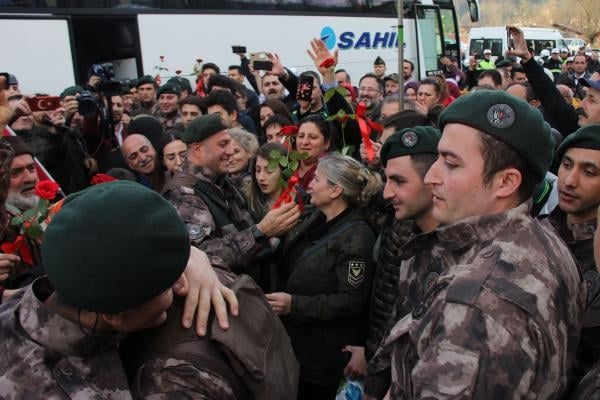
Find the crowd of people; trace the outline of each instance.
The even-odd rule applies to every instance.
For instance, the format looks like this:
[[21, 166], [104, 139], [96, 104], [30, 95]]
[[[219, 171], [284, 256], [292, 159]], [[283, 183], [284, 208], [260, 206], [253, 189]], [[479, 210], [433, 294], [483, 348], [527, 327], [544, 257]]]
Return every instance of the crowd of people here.
[[[600, 72], [596, 55], [561, 59], [560, 49], [550, 49], [548, 59], [537, 62], [519, 28], [510, 28], [515, 47], [501, 60], [492, 60], [488, 50], [463, 69], [452, 55], [440, 58], [441, 74], [418, 80], [413, 62], [404, 60], [402, 81], [378, 56], [372, 68], [356, 82], [338, 65], [339, 52], [329, 50], [319, 38], [311, 40], [308, 51], [315, 68], [297, 75], [274, 53], [267, 53], [270, 71], [256, 70], [244, 54], [226, 73], [209, 61], [199, 68], [195, 87], [178, 75], [159, 85], [152, 75], [121, 84], [120, 92], [102, 96], [108, 77], [102, 68], [91, 68], [86, 84], [64, 89], [57, 110], [32, 112], [18, 86], [17, 73], [0, 77], [0, 127], [8, 127], [0, 144], [1, 305], [0, 310], [0, 398], [295, 399], [335, 399], [340, 388], [359, 387], [363, 399], [600, 399], [600, 345], [594, 334], [600, 330], [600, 243], [596, 234], [600, 212]], [[84, 105], [90, 93], [96, 102], [92, 113]], [[52, 177], [58, 185], [43, 186]]]

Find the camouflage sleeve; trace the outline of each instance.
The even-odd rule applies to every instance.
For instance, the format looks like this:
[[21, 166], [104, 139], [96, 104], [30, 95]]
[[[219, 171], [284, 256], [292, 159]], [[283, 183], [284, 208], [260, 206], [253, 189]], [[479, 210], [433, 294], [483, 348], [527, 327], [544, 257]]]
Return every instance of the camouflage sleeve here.
[[250, 229], [234, 232], [225, 233], [222, 237], [216, 237], [216, 224], [208, 207], [201, 197], [196, 196], [192, 188], [182, 186], [171, 190], [164, 195], [175, 208], [188, 229], [190, 240], [192, 245], [206, 252], [213, 264], [231, 270], [233, 266], [246, 265], [249, 256], [256, 243]]
[[338, 256], [335, 262], [335, 271], [337, 282], [337, 293], [323, 294], [313, 296], [293, 295], [289, 318], [295, 323], [300, 323], [314, 321], [324, 321], [359, 315], [364, 309], [369, 300], [374, 265], [370, 253], [372, 249], [373, 241], [364, 240], [362, 245], [348, 242], [346, 247], [348, 251]]
[[199, 400], [237, 400], [230, 385], [218, 375], [199, 369], [184, 361], [169, 358], [167, 359], [156, 359], [143, 365], [138, 371], [132, 384], [132, 394], [134, 399], [161, 400], [190, 399]]
[[547, 363], [552, 354], [544, 354], [542, 343], [546, 340], [540, 328], [525, 316], [523, 312], [494, 296], [488, 296], [496, 299], [496, 313], [484, 312], [478, 306], [473, 306], [454, 303], [445, 303], [439, 313], [435, 313], [439, 320], [424, 328], [432, 335], [424, 335], [417, 339], [417, 351], [420, 359], [410, 373], [415, 398], [440, 399], [459, 398], [463, 399], [480, 398], [503, 398], [521, 398], [525, 394], [535, 392], [536, 383], [546, 380], [549, 376], [540, 376], [538, 368], [549, 370]]

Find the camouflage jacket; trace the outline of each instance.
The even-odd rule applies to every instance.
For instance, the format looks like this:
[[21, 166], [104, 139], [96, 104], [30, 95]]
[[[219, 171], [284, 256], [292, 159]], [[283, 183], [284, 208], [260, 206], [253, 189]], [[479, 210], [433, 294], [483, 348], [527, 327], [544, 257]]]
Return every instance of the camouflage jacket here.
[[579, 338], [584, 315], [585, 289], [573, 258], [565, 244], [550, 230], [528, 216], [529, 202], [499, 214], [467, 218], [450, 226], [436, 229], [436, 236], [448, 266], [420, 304], [393, 327], [384, 345], [393, 347], [391, 398], [466, 399], [532, 398], [539, 399], [559, 399], [566, 389], [567, 377]]
[[574, 365], [573, 384], [577, 384], [600, 358], [600, 343], [597, 338], [600, 333], [600, 277], [594, 261], [593, 240], [597, 224], [596, 218], [580, 223], [571, 225], [567, 225], [567, 215], [557, 207], [548, 218], [544, 219], [544, 222], [549, 222], [559, 235], [566, 243], [577, 261], [585, 282], [587, 289], [586, 309], [583, 327]]
[[[188, 228], [192, 245], [206, 252], [210, 258], [212, 263], [237, 273], [243, 271], [248, 262], [265, 245], [256, 242], [250, 228], [253, 223], [252, 217], [244, 208], [245, 199], [226, 178], [220, 177], [207, 168], [195, 166], [186, 161], [181, 170], [175, 174], [164, 193], [164, 197], [173, 205]], [[203, 182], [211, 191], [217, 199], [214, 205], [217, 211], [226, 217], [228, 221], [221, 225], [204, 198], [199, 195], [196, 185]]]
[[183, 132], [184, 128], [183, 125], [183, 121], [180, 113], [178, 110], [170, 115], [165, 115], [156, 105], [153, 111], [153, 115], [161, 122], [164, 132], [171, 130], [175, 130]]
[[43, 302], [53, 291], [46, 278], [40, 278], [27, 288], [21, 291], [0, 308], [0, 345], [2, 353], [0, 364], [0, 399], [11, 399], [131, 399], [128, 383], [116, 349], [118, 342], [122, 335], [95, 332], [91, 334], [82, 331], [79, 325], [54, 313]]
[[[397, 284], [398, 293], [395, 305], [389, 315], [387, 326], [382, 338], [386, 338], [397, 321], [414, 310], [422, 302], [426, 295], [437, 282], [447, 263], [443, 257], [443, 248], [437, 244], [435, 231], [427, 233], [415, 234], [417, 229], [412, 222], [412, 238], [398, 249], [398, 256], [400, 264], [398, 271]], [[391, 348], [387, 347], [384, 351], [379, 351], [369, 362], [365, 384], [365, 393], [377, 397], [382, 397], [390, 386], [392, 354]]]
[[154, 115], [158, 107], [158, 104], [156, 100], [151, 101], [153, 102], [148, 103], [144, 103], [140, 102], [138, 105], [133, 108], [132, 112], [132, 116], [134, 117], [138, 115]]

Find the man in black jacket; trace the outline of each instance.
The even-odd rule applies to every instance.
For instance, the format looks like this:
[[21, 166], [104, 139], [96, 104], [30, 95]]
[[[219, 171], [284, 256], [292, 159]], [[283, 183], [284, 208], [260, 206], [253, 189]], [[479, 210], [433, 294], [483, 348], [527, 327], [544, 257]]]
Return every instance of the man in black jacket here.
[[522, 58], [521, 63], [527, 75], [528, 80], [548, 115], [554, 116], [555, 125], [560, 132], [565, 137], [574, 132], [580, 127], [600, 122], [600, 81], [594, 81], [590, 79], [581, 79], [580, 83], [588, 94], [581, 102], [581, 110], [575, 111], [563, 98], [551, 79], [544, 73], [543, 69], [533, 58], [527, 49], [527, 45], [522, 31], [515, 27], [510, 27], [514, 43], [514, 49], [509, 53]]

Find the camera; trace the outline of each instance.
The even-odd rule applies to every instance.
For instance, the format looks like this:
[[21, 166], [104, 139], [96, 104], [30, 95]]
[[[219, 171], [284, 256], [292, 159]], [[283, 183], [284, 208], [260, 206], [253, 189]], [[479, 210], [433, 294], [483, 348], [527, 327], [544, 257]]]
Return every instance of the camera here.
[[114, 67], [112, 63], [104, 63], [100, 64], [95, 64], [91, 66], [88, 72], [88, 77], [93, 75], [97, 76], [101, 78], [103, 82], [108, 81], [115, 76], [114, 71]]
[[82, 116], [86, 117], [90, 117], [95, 116], [97, 112], [99, 107], [98, 99], [96, 95], [90, 91], [84, 89], [77, 97], [79, 105], [79, 112]]

